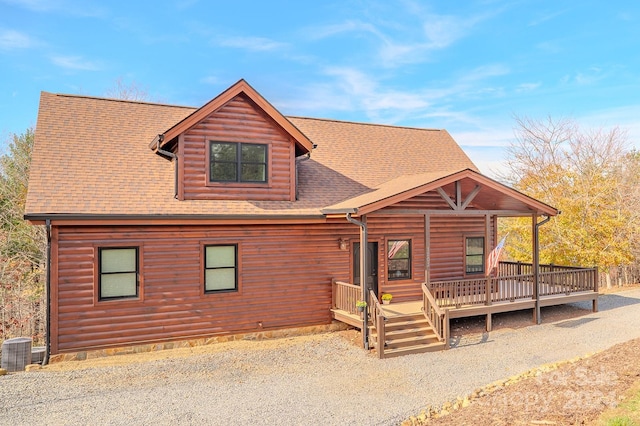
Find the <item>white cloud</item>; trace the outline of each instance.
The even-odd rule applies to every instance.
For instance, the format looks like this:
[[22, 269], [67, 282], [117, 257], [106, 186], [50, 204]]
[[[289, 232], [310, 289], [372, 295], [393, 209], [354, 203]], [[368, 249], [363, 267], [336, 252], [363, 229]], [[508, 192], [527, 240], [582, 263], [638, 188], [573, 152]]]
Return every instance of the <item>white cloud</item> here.
[[310, 39], [317, 40], [326, 38], [348, 32], [366, 32], [374, 34], [380, 37], [383, 36], [374, 25], [356, 20], [348, 20], [341, 23], [322, 26], [311, 27], [305, 30], [305, 34], [307, 34]]
[[107, 11], [103, 5], [94, 5], [92, 1], [80, 0], [82, 1], [70, 0], [0, 0], [5, 3], [19, 6], [35, 12], [44, 13], [54, 12], [65, 15], [85, 17], [103, 17], [107, 15]]
[[222, 81], [219, 77], [215, 76], [206, 76], [201, 79], [200, 78], [200, 82], [205, 84], [212, 85], [218, 85], [222, 83]]
[[285, 43], [278, 42], [267, 38], [259, 37], [230, 37], [218, 41], [219, 46], [237, 48], [252, 51], [269, 51], [278, 50], [287, 46]]
[[24, 49], [32, 47], [34, 43], [32, 39], [27, 35], [23, 33], [13, 30], [0, 30], [0, 50], [7, 50]]
[[534, 83], [523, 83], [517, 86], [516, 87], [515, 91], [517, 92], [515, 93], [523, 93], [535, 91], [537, 89], [542, 86], [542, 82], [538, 82]]
[[79, 56], [52, 56], [51, 60], [53, 64], [63, 68], [74, 70], [91, 71], [97, 71], [101, 69], [101, 66], [95, 62], [88, 61]]

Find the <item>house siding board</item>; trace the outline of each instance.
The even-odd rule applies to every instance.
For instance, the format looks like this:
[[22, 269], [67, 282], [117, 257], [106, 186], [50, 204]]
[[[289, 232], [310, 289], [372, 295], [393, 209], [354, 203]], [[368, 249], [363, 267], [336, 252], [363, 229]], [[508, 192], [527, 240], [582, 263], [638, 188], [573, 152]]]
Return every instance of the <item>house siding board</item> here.
[[[289, 136], [247, 98], [241, 95], [236, 97], [185, 133], [184, 138], [184, 169], [182, 182], [185, 200], [201, 200], [205, 199], [238, 200], [291, 201], [292, 186], [291, 153], [294, 149], [294, 145]], [[226, 142], [265, 143], [271, 145], [268, 154], [268, 183], [263, 185], [229, 184], [207, 184], [207, 156], [208, 144], [210, 140]]]
[[[460, 279], [464, 277], [464, 237], [472, 235], [483, 236], [485, 232], [485, 216], [469, 216], [465, 217], [439, 216], [430, 217], [430, 249], [431, 281], [451, 279]], [[494, 236], [495, 221], [491, 220], [492, 225], [489, 237], [490, 241], [490, 247], [494, 247]]]
[[[332, 224], [279, 226], [275, 225], [207, 227], [201, 226], [123, 227], [59, 227], [59, 233], [56, 291], [57, 309], [54, 320], [57, 327], [52, 353], [120, 346], [145, 342], [187, 339], [202, 336], [258, 331], [258, 321], [262, 322], [265, 330], [327, 323], [331, 322], [331, 278], [349, 281], [350, 253], [338, 249], [338, 238], [357, 238], [357, 226], [337, 221]], [[144, 289], [142, 299], [95, 302], [95, 248], [104, 244], [140, 245], [143, 256], [141, 278]], [[200, 245], [204, 243], [238, 243], [241, 248], [239, 263], [242, 275], [240, 292], [235, 293], [203, 294]]]

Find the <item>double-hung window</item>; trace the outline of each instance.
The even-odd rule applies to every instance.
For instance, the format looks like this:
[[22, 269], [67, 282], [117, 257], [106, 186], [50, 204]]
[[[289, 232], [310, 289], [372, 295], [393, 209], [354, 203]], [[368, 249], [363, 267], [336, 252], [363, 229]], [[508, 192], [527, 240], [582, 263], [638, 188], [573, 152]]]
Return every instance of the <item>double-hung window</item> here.
[[267, 144], [261, 144], [220, 142], [210, 141], [210, 163], [209, 178], [210, 182], [232, 182], [255, 183], [267, 183]]
[[99, 300], [103, 300], [129, 298], [136, 298], [139, 294], [139, 247], [104, 247], [98, 249], [99, 265]]
[[465, 274], [480, 274], [485, 272], [485, 256], [484, 237], [465, 237]]
[[204, 246], [205, 254], [204, 264], [205, 269], [204, 274], [205, 288], [205, 292], [226, 292], [238, 290], [238, 258], [237, 253], [238, 249], [238, 245], [208, 245]]
[[411, 240], [387, 240], [387, 248], [388, 280], [392, 280], [411, 279]]

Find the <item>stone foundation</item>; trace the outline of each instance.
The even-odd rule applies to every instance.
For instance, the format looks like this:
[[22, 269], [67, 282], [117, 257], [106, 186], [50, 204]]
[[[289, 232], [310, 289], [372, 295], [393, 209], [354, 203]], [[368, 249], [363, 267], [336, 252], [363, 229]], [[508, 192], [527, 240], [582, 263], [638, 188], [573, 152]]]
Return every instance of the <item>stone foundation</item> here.
[[263, 331], [237, 334], [223, 335], [186, 340], [161, 342], [112, 348], [101, 349], [51, 355], [49, 359], [49, 364], [66, 361], [79, 361], [117, 355], [151, 352], [177, 348], [186, 348], [233, 341], [246, 340], [260, 340], [317, 334], [321, 333], [345, 330], [351, 328], [349, 325], [334, 320], [331, 324]]

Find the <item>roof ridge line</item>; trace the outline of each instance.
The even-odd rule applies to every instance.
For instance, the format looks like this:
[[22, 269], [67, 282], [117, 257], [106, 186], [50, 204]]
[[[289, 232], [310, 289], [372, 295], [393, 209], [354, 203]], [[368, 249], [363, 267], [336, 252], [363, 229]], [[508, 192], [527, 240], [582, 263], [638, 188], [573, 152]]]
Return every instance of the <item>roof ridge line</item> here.
[[422, 130], [425, 131], [442, 131], [446, 129], [427, 128], [412, 126], [394, 125], [390, 124], [378, 123], [360, 122], [348, 120], [343, 120], [327, 118], [306, 117], [302, 116], [295, 116], [287, 115], [286, 118], [315, 120], [318, 121], [334, 122], [339, 123], [359, 125], [363, 125], [379, 127], [384, 127], [400, 129]]
[[88, 95], [74, 94], [58, 93], [46, 92], [43, 93], [49, 93], [55, 96], [62, 97], [73, 98], [90, 99], [104, 101], [108, 101], [126, 103], [149, 105], [165, 107], [179, 108], [190, 109], [198, 109], [196, 107], [158, 102], [135, 100], [113, 98]]

